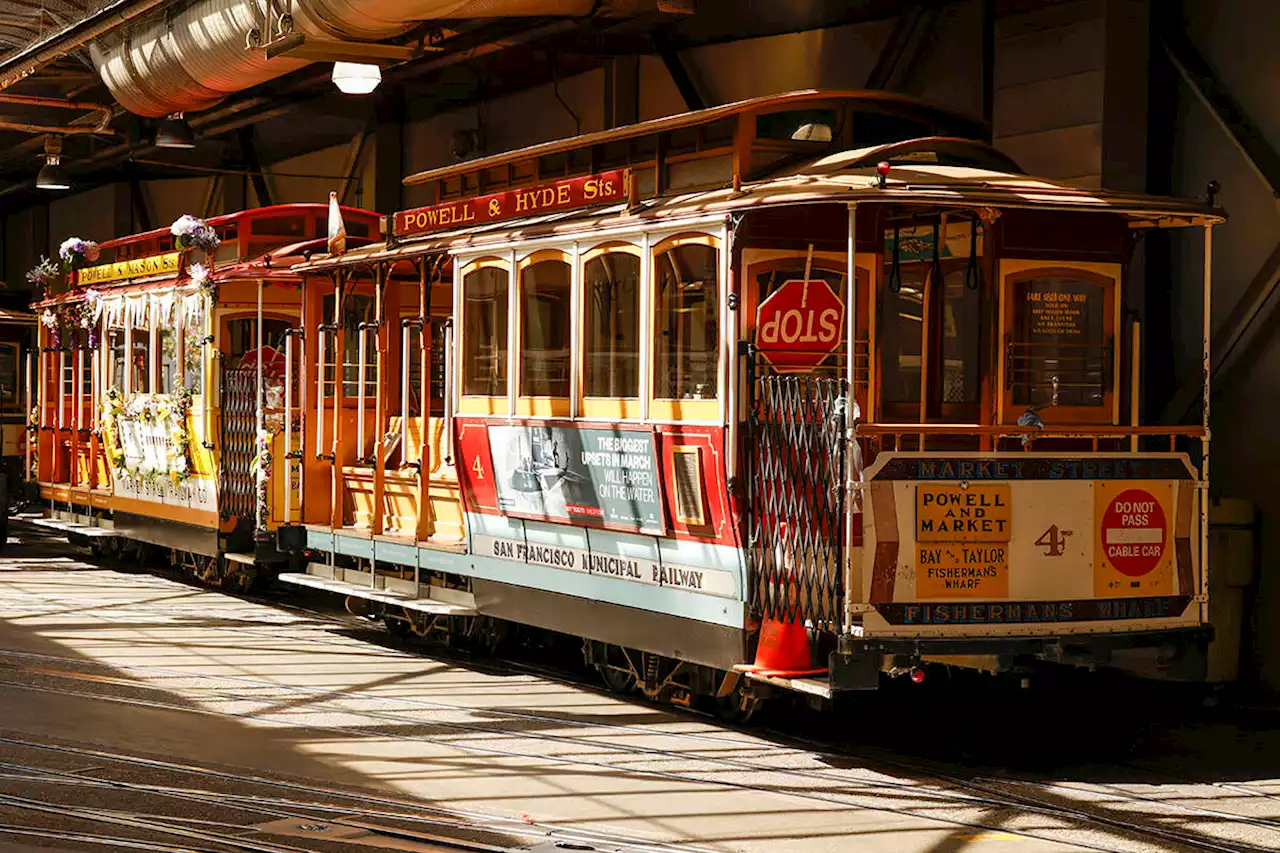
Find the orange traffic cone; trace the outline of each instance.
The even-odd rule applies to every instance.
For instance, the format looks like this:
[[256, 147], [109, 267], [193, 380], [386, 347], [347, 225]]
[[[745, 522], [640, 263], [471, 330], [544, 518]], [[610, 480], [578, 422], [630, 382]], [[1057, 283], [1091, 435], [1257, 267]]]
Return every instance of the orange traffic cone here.
[[753, 670], [762, 674], [781, 675], [797, 675], [818, 672], [813, 668], [812, 654], [807, 630], [803, 624], [782, 622], [775, 619], [765, 618], [759, 636]]

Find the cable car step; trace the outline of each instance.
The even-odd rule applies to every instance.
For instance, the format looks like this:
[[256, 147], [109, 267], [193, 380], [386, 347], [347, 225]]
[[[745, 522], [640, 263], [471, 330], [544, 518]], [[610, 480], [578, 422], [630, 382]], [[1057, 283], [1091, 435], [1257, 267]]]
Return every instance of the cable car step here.
[[744, 670], [735, 666], [748, 679], [758, 681], [782, 688], [830, 699], [834, 692], [828, 680], [821, 678], [789, 677], [768, 675]]
[[254, 565], [256, 561], [254, 555], [246, 553], [234, 552], [225, 552], [223, 555], [228, 561], [245, 565]]
[[21, 518], [17, 520], [28, 522], [37, 526], [67, 534], [72, 534], [89, 538], [113, 538], [119, 534], [112, 528], [93, 526], [75, 522], [63, 521], [51, 518]]
[[369, 587], [303, 573], [283, 573], [278, 576], [278, 580], [287, 583], [380, 602], [435, 615], [462, 616], [477, 616], [477, 610], [472, 606], [429, 598], [414, 597], [410, 594], [388, 589], [375, 589]]

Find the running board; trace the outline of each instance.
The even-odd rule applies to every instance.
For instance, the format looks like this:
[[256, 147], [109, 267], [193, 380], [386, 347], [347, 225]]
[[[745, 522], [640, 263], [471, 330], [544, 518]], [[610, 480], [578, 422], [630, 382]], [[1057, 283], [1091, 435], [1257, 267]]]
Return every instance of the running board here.
[[749, 671], [742, 667], [734, 667], [747, 679], [764, 683], [781, 688], [829, 699], [833, 697], [833, 690], [828, 680], [820, 678], [789, 677], [770, 675]]
[[284, 573], [277, 576], [278, 581], [379, 602], [433, 615], [454, 616], [478, 616], [477, 610], [472, 606], [426, 598], [414, 597], [409, 594], [387, 589], [378, 589], [303, 573]]
[[41, 518], [20, 518], [16, 520], [70, 535], [76, 535], [88, 538], [113, 538], [119, 535], [113, 528], [93, 526], [75, 522], [63, 521], [51, 518], [43, 517]]

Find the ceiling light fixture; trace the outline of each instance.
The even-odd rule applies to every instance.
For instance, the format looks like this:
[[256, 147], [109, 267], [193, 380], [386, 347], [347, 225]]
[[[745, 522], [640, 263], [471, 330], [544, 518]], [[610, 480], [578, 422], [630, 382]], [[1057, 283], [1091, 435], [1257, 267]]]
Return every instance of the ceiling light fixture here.
[[171, 149], [191, 149], [195, 147], [195, 139], [193, 131], [181, 111], [167, 116], [159, 121], [155, 141], [156, 147]]
[[369, 94], [377, 88], [381, 81], [381, 71], [379, 65], [338, 61], [333, 65], [332, 79], [337, 88], [345, 94]]
[[44, 190], [66, 190], [70, 188], [70, 182], [65, 170], [60, 164], [62, 149], [62, 138], [57, 136], [47, 136], [45, 140], [45, 148], [44, 153], [45, 165], [39, 170], [36, 180], [36, 188]]

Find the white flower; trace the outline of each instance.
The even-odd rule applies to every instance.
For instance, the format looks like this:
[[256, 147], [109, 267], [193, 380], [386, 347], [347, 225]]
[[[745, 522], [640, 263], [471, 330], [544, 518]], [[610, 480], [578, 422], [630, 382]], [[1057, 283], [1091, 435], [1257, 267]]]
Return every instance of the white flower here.
[[205, 265], [198, 263], [188, 265], [187, 272], [192, 281], [198, 285], [202, 285], [207, 282], [209, 275], [209, 270]]
[[170, 230], [173, 236], [181, 236], [188, 233], [195, 228], [202, 224], [201, 220], [191, 215], [182, 215], [172, 223]]
[[56, 316], [51, 309], [46, 308], [41, 315], [41, 322], [46, 328], [53, 329], [57, 324], [57, 320]]

